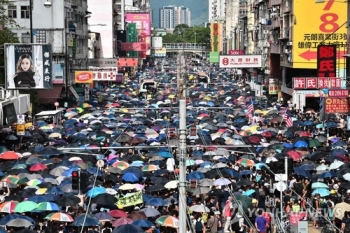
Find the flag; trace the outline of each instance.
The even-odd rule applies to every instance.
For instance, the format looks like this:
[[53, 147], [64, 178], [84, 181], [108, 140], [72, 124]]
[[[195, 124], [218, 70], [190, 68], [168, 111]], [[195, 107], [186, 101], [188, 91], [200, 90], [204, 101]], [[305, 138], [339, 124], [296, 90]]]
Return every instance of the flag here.
[[287, 128], [288, 127], [292, 127], [293, 126], [293, 122], [291, 114], [289, 110], [287, 109], [284, 115], [283, 119], [286, 123]]
[[252, 123], [253, 119], [254, 107], [252, 100], [251, 103], [248, 107], [248, 109], [246, 115], [250, 120]]

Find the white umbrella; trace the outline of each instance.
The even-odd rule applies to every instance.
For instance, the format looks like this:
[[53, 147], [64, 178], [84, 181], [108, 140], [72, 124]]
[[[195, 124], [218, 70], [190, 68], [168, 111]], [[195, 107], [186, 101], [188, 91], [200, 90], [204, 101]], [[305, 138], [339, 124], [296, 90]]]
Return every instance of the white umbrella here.
[[106, 188], [106, 193], [113, 195], [116, 195], [117, 193], [117, 191], [111, 188]]
[[201, 179], [199, 182], [200, 187], [201, 186], [205, 186], [208, 187], [212, 186], [214, 182], [213, 181], [212, 179], [204, 178], [205, 179]]
[[212, 169], [222, 168], [227, 167], [227, 164], [223, 163], [219, 162], [221, 163], [218, 163], [212, 166]]
[[331, 170], [334, 169], [338, 169], [340, 166], [344, 164], [343, 162], [336, 160], [329, 166], [330, 171]]
[[317, 167], [316, 168], [317, 171], [322, 171], [329, 170], [329, 167], [327, 165], [323, 164], [322, 164]]
[[204, 205], [193, 205], [195, 206], [191, 206], [190, 209], [191, 211], [196, 212], [210, 212], [210, 209]]
[[213, 182], [213, 185], [217, 186], [221, 186], [231, 184], [231, 181], [229, 179], [225, 178], [220, 178], [216, 180]]
[[209, 193], [211, 190], [210, 188], [204, 187], [200, 187], [196, 189], [195, 190], [192, 194], [193, 195], [200, 195]]
[[278, 161], [275, 157], [270, 157], [266, 158], [265, 164], [266, 163], [274, 162]]
[[174, 180], [167, 182], [164, 186], [165, 188], [170, 189], [174, 189], [178, 187], [178, 183], [180, 183], [176, 180]]
[[343, 178], [346, 180], [350, 181], [350, 173], [347, 173], [343, 175]]

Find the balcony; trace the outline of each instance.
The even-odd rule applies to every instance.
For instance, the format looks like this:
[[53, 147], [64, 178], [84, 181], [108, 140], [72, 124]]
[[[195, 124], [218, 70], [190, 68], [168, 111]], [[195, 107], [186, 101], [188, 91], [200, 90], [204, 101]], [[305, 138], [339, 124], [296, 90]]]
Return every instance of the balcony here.
[[276, 5], [280, 5], [282, 2], [282, 0], [269, 0], [269, 7], [276, 6]]
[[286, 14], [290, 12], [291, 10], [291, 4], [289, 0], [285, 0], [283, 4], [281, 4], [281, 12], [284, 14]]
[[271, 26], [273, 29], [278, 28], [279, 28], [281, 24], [280, 25], [280, 21], [277, 17], [276, 19], [272, 19], [271, 22]]
[[275, 54], [280, 54], [280, 45], [273, 42], [272, 42], [270, 46], [270, 53]]
[[289, 58], [291, 58], [292, 54], [281, 54], [280, 59], [280, 66], [287, 67], [292, 67], [292, 63], [290, 62]]

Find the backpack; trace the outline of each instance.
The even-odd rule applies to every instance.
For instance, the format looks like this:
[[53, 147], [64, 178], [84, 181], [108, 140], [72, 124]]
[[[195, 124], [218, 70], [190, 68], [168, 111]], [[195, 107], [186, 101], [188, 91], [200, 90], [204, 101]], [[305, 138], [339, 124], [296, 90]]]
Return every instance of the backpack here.
[[196, 220], [195, 229], [196, 232], [202, 232], [203, 230], [203, 225], [201, 220]]

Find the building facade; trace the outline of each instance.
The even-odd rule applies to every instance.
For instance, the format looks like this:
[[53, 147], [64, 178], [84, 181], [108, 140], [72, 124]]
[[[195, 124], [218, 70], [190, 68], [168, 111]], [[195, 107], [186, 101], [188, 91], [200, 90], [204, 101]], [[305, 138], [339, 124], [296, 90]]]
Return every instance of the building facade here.
[[177, 25], [181, 24], [185, 24], [189, 26], [190, 28], [191, 24], [191, 16], [190, 9], [182, 6], [179, 7], [175, 6], [164, 6], [164, 7], [160, 9], [159, 15], [160, 19], [160, 23], [159, 28], [170, 29], [174, 29]]
[[[88, 51], [88, 36], [87, 11], [87, 0], [78, 0], [50, 1], [52, 6], [48, 7], [43, 5], [43, 1], [32, 1], [33, 6], [30, 10], [30, 0], [15, 0], [8, 8], [8, 16], [12, 17], [20, 27], [10, 29], [19, 39], [20, 43], [30, 43], [31, 38], [30, 25], [30, 14], [32, 14], [33, 43], [46, 43], [52, 45], [52, 56], [53, 66], [63, 67], [64, 77], [61, 82], [53, 83], [53, 90], [38, 90], [39, 101], [43, 104], [51, 104], [61, 99], [67, 99], [65, 95], [70, 92], [61, 90], [72, 85], [73, 81], [73, 70], [85, 65], [87, 61]], [[65, 83], [66, 79], [68, 83]]]

